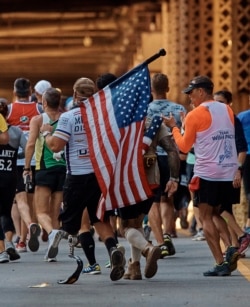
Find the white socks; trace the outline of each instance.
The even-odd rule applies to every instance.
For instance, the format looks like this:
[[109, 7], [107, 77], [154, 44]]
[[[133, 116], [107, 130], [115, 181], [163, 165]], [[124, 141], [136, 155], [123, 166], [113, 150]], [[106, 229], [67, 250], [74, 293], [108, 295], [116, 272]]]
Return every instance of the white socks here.
[[128, 228], [125, 232], [125, 237], [127, 240], [131, 245], [131, 255], [133, 262], [135, 261], [139, 261], [141, 256], [141, 251], [145, 249], [145, 248], [148, 243], [144, 236], [143, 229]]

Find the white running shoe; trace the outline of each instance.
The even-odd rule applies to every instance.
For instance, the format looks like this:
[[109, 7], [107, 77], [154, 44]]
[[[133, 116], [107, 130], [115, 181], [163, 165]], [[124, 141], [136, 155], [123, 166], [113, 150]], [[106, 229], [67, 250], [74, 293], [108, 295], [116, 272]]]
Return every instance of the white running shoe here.
[[44, 261], [49, 262], [57, 262], [57, 258], [56, 257], [52, 258], [49, 258], [45, 256], [44, 259]]
[[49, 244], [47, 253], [46, 253], [45, 257], [50, 258], [55, 258], [57, 256], [58, 252], [58, 246], [60, 242], [64, 235], [64, 232], [60, 230], [52, 230], [48, 237]]
[[5, 251], [4, 251], [0, 253], [0, 263], [5, 263], [9, 262], [9, 256], [7, 252]]
[[195, 241], [202, 241], [207, 239], [205, 238], [203, 230], [199, 230], [196, 235], [193, 236], [192, 240]]

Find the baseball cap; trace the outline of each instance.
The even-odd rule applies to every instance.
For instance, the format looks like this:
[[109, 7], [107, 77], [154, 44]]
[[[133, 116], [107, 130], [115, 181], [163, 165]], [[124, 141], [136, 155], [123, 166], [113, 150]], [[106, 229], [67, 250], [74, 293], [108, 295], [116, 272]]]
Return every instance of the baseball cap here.
[[49, 81], [45, 80], [42, 80], [38, 81], [34, 87], [35, 90], [38, 94], [43, 95], [43, 94], [47, 89], [52, 87], [51, 83]]
[[82, 78], [77, 79], [73, 87], [73, 90], [84, 97], [89, 97], [93, 95], [95, 93], [96, 89], [95, 83], [90, 79], [82, 77]]
[[183, 90], [183, 93], [188, 94], [194, 89], [197, 88], [202, 88], [213, 89], [214, 85], [212, 81], [211, 81], [209, 77], [205, 76], [198, 76], [194, 78], [190, 81], [188, 87]]

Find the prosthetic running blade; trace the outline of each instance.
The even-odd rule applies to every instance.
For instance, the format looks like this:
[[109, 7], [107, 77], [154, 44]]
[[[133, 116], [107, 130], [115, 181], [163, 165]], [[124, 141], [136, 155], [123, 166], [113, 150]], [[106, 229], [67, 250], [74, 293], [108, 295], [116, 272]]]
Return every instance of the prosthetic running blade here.
[[78, 280], [83, 268], [83, 262], [79, 256], [69, 255], [70, 258], [74, 258], [75, 259], [77, 263], [77, 267], [74, 273], [66, 279], [64, 280], [60, 280], [59, 279], [58, 284], [72, 284], [76, 282]]

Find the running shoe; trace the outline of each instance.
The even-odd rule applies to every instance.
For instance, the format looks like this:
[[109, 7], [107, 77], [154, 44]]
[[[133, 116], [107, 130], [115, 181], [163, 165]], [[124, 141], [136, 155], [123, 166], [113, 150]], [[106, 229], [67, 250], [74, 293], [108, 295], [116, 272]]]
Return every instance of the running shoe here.
[[165, 244], [166, 245], [168, 249], [169, 255], [170, 256], [174, 255], [176, 253], [175, 248], [172, 241], [171, 236], [169, 234], [165, 234], [163, 235]]
[[39, 248], [39, 242], [38, 238], [41, 232], [41, 229], [39, 225], [35, 223], [33, 223], [29, 225], [29, 236], [28, 245], [29, 249], [33, 252], [36, 252]]
[[[123, 255], [125, 255], [125, 248], [121, 245], [119, 243], [116, 245], [118, 249], [122, 252]], [[106, 269], [107, 268], [110, 268], [111, 267], [111, 263], [109, 259], [105, 264]], [[126, 263], [125, 257], [124, 258], [124, 267]]]
[[86, 274], [93, 275], [101, 274], [101, 269], [98, 263], [95, 264], [91, 266], [91, 265], [86, 266], [82, 271], [82, 273]]
[[58, 252], [58, 246], [62, 238], [63, 238], [64, 232], [60, 230], [52, 230], [48, 237], [49, 243], [48, 250], [46, 256], [48, 258], [55, 258], [57, 256]]
[[117, 249], [121, 251], [124, 256], [125, 254], [125, 250], [124, 246], [118, 243], [117, 246], [116, 244]]
[[20, 256], [16, 250], [14, 245], [13, 242], [7, 241], [5, 242], [6, 252], [7, 252], [9, 256], [9, 260], [12, 261], [14, 261], [20, 259]]
[[230, 272], [232, 272], [237, 269], [237, 262], [239, 258], [239, 253], [237, 248], [230, 246], [232, 247], [228, 247], [225, 253], [225, 260], [229, 265]]
[[245, 253], [249, 247], [250, 243], [250, 234], [246, 233], [241, 237], [239, 239], [239, 244], [240, 244], [239, 246], [238, 253], [241, 255]]
[[7, 252], [5, 251], [4, 251], [0, 253], [0, 263], [5, 263], [9, 262], [9, 256]]
[[165, 257], [169, 256], [168, 246], [167, 248], [166, 244], [163, 244], [159, 246], [161, 249], [161, 259], [165, 258]]
[[207, 239], [205, 238], [203, 230], [199, 230], [196, 234], [196, 235], [193, 236], [192, 240], [195, 241], [202, 241]]
[[125, 270], [124, 268], [125, 264], [124, 253], [118, 248], [116, 247], [112, 247], [114, 248], [111, 248], [110, 256], [111, 266], [110, 278], [113, 282], [114, 281], [121, 279], [123, 277]]
[[52, 263], [50, 262], [57, 262], [57, 258], [56, 257], [52, 258], [49, 258], [45, 256], [44, 259], [44, 261]]
[[25, 243], [24, 242], [20, 242], [16, 244], [16, 248], [17, 252], [21, 253], [26, 252], [27, 252], [27, 248]]
[[230, 268], [228, 262], [224, 262], [220, 265], [217, 265], [217, 264], [210, 270], [203, 273], [204, 276], [230, 276], [231, 274]]

